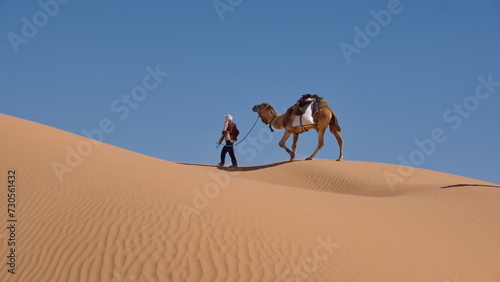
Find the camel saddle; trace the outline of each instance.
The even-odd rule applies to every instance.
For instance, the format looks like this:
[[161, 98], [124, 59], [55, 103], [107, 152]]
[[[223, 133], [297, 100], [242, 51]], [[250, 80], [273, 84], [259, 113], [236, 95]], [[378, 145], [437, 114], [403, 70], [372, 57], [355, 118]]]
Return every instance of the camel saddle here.
[[326, 99], [315, 94], [304, 94], [295, 104], [296, 108], [294, 114], [297, 115], [304, 115], [310, 104], [312, 104], [312, 116], [314, 116], [319, 109], [320, 108], [327, 105], [327, 103]]
[[297, 102], [294, 106], [294, 117], [291, 124], [291, 127], [304, 127], [316, 124], [314, 120], [314, 116], [319, 109], [327, 104], [327, 100], [317, 95], [308, 94], [304, 94]]

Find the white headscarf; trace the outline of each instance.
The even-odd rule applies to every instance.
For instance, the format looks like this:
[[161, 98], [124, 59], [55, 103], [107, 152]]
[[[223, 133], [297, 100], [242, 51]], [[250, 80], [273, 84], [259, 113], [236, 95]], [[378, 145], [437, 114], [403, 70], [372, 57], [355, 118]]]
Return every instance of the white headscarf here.
[[234, 118], [230, 115], [228, 114], [226, 116], [225, 114], [225, 119], [226, 121], [230, 121]]

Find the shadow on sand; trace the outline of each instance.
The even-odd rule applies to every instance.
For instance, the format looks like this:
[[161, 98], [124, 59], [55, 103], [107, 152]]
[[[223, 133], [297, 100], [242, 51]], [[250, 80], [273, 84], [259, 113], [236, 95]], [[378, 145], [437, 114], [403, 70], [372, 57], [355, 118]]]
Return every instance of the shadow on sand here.
[[[214, 165], [199, 164], [183, 163], [179, 163], [177, 164], [196, 166], [211, 167], [215, 167], [218, 169], [228, 171], [253, 171], [268, 168], [290, 163], [290, 161], [280, 161], [282, 162], [278, 162], [270, 164], [255, 166], [247, 166], [235, 168], [229, 167], [222, 167]], [[293, 161], [296, 162], [300, 160], [298, 160]]]
[[492, 185], [476, 184], [454, 184], [456, 185], [452, 185], [441, 187], [442, 188], [448, 188], [463, 187], [474, 186], [485, 187], [500, 188], [500, 186], [498, 185]]

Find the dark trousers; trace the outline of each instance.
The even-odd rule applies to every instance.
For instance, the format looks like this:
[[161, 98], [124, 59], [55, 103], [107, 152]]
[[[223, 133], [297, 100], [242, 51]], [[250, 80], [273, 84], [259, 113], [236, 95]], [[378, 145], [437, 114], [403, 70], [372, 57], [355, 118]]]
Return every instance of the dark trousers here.
[[237, 161], [234, 152], [234, 147], [232, 142], [228, 141], [226, 141], [226, 145], [223, 148], [221, 152], [221, 163], [223, 164], [225, 163], [225, 159], [226, 153], [229, 153], [232, 163], [232, 165], [237, 165]]

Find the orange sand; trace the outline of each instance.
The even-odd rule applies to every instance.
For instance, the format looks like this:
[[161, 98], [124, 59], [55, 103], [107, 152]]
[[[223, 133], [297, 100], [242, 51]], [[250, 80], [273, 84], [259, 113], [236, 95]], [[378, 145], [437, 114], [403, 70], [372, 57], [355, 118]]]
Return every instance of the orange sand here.
[[[500, 281], [500, 186], [468, 178], [427, 170], [419, 169], [391, 188], [385, 175], [397, 174], [398, 165], [352, 161], [337, 162], [328, 160], [286, 162], [257, 167], [244, 167], [236, 171], [222, 170], [211, 166], [179, 164], [149, 157], [46, 126], [0, 114], [0, 227], [0, 254], [1, 259], [0, 281], [406, 281], [460, 281]], [[16, 169], [16, 274], [8, 273], [7, 257], [9, 253], [7, 222], [7, 171]], [[67, 170], [58, 178], [53, 165]], [[80, 157], [68, 157], [68, 150], [80, 151]]]

